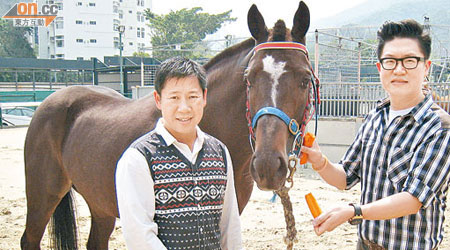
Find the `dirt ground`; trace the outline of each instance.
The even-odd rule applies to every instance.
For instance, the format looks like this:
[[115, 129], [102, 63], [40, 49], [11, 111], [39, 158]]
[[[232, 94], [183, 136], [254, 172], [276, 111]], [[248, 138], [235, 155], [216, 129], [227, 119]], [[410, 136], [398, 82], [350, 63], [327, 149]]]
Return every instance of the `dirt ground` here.
[[[293, 249], [323, 250], [332, 249], [348, 250], [356, 248], [356, 228], [347, 224], [342, 225], [334, 231], [323, 235], [319, 237], [315, 235], [311, 222], [312, 218], [303, 196], [309, 192], [313, 193], [322, 209], [326, 210], [338, 204], [345, 204], [359, 201], [359, 188], [357, 187], [350, 191], [339, 191], [327, 185], [314, 173], [309, 169], [299, 169], [296, 174], [293, 189], [289, 192], [292, 199], [299, 241]], [[23, 147], [27, 128], [13, 128], [11, 129], [0, 129], [0, 249], [19, 249], [21, 236], [25, 227], [26, 207], [23, 152]], [[282, 239], [286, 232], [282, 206], [279, 200], [275, 203], [268, 201], [272, 196], [272, 192], [263, 192], [255, 188], [249, 203], [241, 216], [242, 230], [245, 249], [286, 249]], [[77, 216], [81, 249], [85, 249], [90, 223], [89, 211], [81, 197], [77, 194]], [[109, 249], [125, 249], [121, 228], [119, 219], [117, 220], [115, 229], [111, 237], [109, 245]], [[450, 244], [447, 232], [439, 249], [450, 249]], [[49, 241], [46, 232], [41, 243], [42, 249], [48, 249]], [[449, 231], [450, 223], [447, 219], [445, 223], [445, 232]], [[446, 211], [446, 217], [449, 218], [450, 212]]]

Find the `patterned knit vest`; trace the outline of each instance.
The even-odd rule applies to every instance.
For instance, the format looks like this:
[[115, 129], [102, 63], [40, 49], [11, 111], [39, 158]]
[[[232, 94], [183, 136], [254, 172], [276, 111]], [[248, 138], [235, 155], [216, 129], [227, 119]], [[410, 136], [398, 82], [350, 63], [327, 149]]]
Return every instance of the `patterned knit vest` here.
[[145, 156], [150, 167], [151, 174], [154, 181], [154, 187], [156, 206], [154, 220], [158, 225], [158, 237], [168, 249], [220, 249], [220, 233], [219, 224], [222, 212], [226, 183], [227, 172], [224, 146], [220, 141], [206, 134], [204, 143], [194, 165], [173, 145], [167, 146], [161, 136], [154, 132], [150, 132], [132, 145]]

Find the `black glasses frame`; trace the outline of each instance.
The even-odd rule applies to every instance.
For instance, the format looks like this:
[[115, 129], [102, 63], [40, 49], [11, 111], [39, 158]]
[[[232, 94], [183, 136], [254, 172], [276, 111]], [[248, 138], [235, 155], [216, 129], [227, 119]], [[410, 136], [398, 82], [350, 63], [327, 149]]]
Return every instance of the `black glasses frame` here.
[[[404, 68], [409, 70], [417, 68], [418, 65], [420, 61], [425, 61], [425, 59], [424, 57], [408, 56], [409, 57], [399, 58], [393, 58], [389, 57], [385, 58], [382, 58], [379, 60], [381, 65], [383, 69], [388, 70], [394, 70], [397, 66], [399, 61], [401, 61], [401, 63]], [[413, 67], [406, 67], [403, 61], [407, 59], [416, 59], [417, 61], [416, 65]], [[395, 60], [395, 64], [394, 67], [390, 68], [386, 68], [384, 64], [385, 59], [386, 60]]]

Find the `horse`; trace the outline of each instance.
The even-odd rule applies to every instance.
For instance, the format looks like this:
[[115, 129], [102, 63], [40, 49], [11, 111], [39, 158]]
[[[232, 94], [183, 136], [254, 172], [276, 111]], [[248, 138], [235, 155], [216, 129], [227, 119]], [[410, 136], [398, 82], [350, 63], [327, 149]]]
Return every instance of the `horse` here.
[[[108, 240], [113, 230], [118, 213], [114, 178], [116, 164], [124, 150], [136, 139], [151, 130], [161, 115], [151, 94], [138, 100], [131, 100], [108, 88], [96, 86], [72, 86], [55, 92], [44, 100], [35, 113], [27, 132], [24, 150], [27, 208], [26, 225], [21, 241], [21, 249], [40, 249], [40, 242], [48, 222], [52, 217], [55, 247], [59, 249], [77, 249], [76, 228], [72, 204], [72, 190], [77, 191], [86, 201], [91, 213], [91, 227], [86, 249], [108, 249]], [[288, 171], [288, 151], [301, 135], [299, 131], [305, 124], [299, 125], [297, 121], [304, 121], [309, 108], [313, 72], [304, 44], [310, 21], [309, 8], [301, 1], [295, 15], [292, 29], [287, 29], [283, 20], [278, 20], [272, 29], [268, 29], [256, 5], [252, 5], [248, 13], [248, 26], [252, 37], [219, 53], [205, 65], [208, 83], [208, 98], [200, 128], [225, 143], [229, 149], [233, 165], [236, 191], [240, 214], [246, 205], [252, 192], [254, 180], [261, 190], [277, 190], [285, 185]]]

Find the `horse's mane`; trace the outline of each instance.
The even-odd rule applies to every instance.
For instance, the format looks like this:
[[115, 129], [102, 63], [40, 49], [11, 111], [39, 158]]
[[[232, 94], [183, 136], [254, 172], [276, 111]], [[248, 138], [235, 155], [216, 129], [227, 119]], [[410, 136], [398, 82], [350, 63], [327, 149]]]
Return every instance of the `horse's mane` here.
[[272, 32], [272, 41], [287, 41], [286, 36], [286, 26], [284, 21], [282, 20], [278, 20], [275, 24], [275, 25]]
[[207, 70], [214, 65], [225, 58], [227, 58], [234, 54], [238, 53], [243, 50], [251, 48], [255, 46], [255, 40], [252, 38], [250, 38], [246, 40], [230, 47], [226, 49], [217, 55], [207, 62], [204, 66], [205, 70]]

